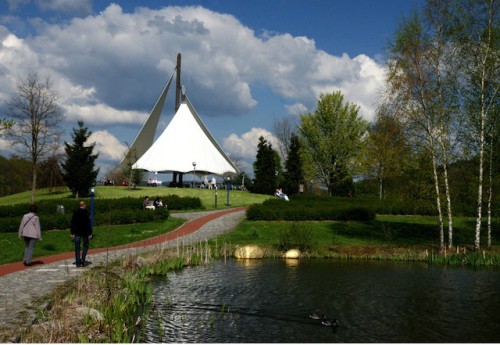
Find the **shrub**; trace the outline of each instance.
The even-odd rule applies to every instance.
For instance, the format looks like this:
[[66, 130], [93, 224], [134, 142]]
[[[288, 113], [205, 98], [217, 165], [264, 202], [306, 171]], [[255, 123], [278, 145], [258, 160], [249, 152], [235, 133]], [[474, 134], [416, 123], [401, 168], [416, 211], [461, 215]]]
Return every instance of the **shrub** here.
[[291, 249], [298, 249], [304, 251], [311, 250], [314, 246], [314, 239], [312, 230], [307, 224], [303, 224], [299, 225], [293, 222], [290, 227], [279, 228], [279, 249], [285, 251]]

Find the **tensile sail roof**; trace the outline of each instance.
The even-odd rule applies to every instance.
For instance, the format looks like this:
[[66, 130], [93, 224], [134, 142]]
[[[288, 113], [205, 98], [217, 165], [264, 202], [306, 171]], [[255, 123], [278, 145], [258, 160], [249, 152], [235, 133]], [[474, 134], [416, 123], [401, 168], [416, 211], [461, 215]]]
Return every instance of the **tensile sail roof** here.
[[238, 174], [238, 169], [224, 152], [208, 130], [187, 97], [185, 97], [185, 101], [180, 105], [176, 113], [164, 131], [145, 153], [144, 153], [131, 168], [146, 170], [152, 172], [176, 172], [187, 173], [194, 172], [198, 174], [213, 174], [221, 176], [228, 173]]
[[153, 143], [155, 134], [159, 120], [170, 85], [174, 76], [173, 73], [168, 82], [164, 88], [150, 114], [136, 137], [128, 149], [127, 153], [121, 161], [119, 167], [123, 170], [127, 169], [150, 148]]

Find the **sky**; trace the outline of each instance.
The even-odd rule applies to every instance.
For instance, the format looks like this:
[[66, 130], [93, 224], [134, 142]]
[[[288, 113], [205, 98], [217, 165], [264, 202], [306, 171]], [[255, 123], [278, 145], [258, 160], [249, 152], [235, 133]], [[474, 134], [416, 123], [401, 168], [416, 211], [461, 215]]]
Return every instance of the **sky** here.
[[[277, 143], [273, 133], [273, 122], [286, 117], [298, 121], [299, 115], [314, 111], [320, 94], [341, 91], [346, 101], [360, 105], [359, 115], [369, 121], [373, 120], [379, 97], [384, 88], [385, 50], [402, 19], [424, 4], [422, 0], [145, 0], [5, 0], [0, 2], [0, 118], [4, 118], [8, 101], [16, 94], [16, 83], [30, 71], [49, 76], [65, 116], [62, 126], [66, 133], [63, 140], [72, 143], [71, 131], [81, 119], [93, 134], [88, 141], [95, 143], [101, 177], [117, 165], [138, 133], [166, 83], [174, 71], [178, 52], [182, 55], [182, 82], [187, 94], [204, 123], [226, 153], [236, 161], [241, 169], [251, 175], [259, 137], [263, 137], [277, 149]], [[156, 135], [161, 133], [174, 114], [174, 96], [171, 90]], [[4, 137], [0, 137], [0, 154], [7, 157], [12, 151]]]

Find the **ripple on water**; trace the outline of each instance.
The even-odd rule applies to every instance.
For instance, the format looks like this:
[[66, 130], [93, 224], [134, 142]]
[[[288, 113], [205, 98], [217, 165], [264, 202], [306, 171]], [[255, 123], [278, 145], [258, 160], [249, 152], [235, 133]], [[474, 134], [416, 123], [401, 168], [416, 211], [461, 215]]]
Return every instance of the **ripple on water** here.
[[[500, 321], [495, 305], [500, 305], [500, 296], [494, 292], [500, 290], [500, 271], [480, 271], [429, 267], [417, 264], [354, 262], [343, 262], [324, 260], [302, 260], [293, 266], [282, 260], [255, 260], [239, 261], [229, 260], [225, 266], [222, 261], [209, 266], [192, 267], [169, 275], [155, 282], [154, 297], [157, 307], [146, 324], [145, 341], [150, 342], [314, 342], [499, 342], [496, 329]], [[319, 321], [308, 318], [311, 313], [323, 313], [342, 322], [339, 328], [324, 327]]]

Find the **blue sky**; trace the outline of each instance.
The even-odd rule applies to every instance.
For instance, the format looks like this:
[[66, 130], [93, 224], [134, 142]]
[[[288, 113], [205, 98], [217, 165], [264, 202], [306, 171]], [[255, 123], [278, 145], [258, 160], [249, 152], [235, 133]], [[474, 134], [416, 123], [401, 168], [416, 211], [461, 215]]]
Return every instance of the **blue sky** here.
[[[225, 151], [250, 175], [260, 134], [273, 143], [272, 125], [276, 119], [287, 117], [297, 119], [298, 114], [314, 110], [319, 94], [341, 90], [347, 101], [360, 105], [360, 115], [369, 120], [373, 119], [379, 94], [384, 86], [385, 57], [384, 50], [402, 18], [423, 5], [423, 0], [240, 0], [159, 1], [51, 0], [9, 0], [0, 2], [0, 112], [4, 112], [6, 103], [14, 93], [16, 81], [30, 68], [50, 76], [66, 116], [63, 126], [69, 132], [81, 118], [93, 133], [92, 138], [100, 155], [98, 163], [102, 176], [123, 157], [127, 142], [132, 142], [166, 82], [174, 70], [177, 52], [182, 54], [182, 80], [188, 95], [208, 128]], [[168, 99], [159, 131], [165, 127], [173, 114], [173, 99]], [[8, 142], [0, 138], [0, 154], [9, 155]], [[71, 141], [69, 134], [63, 140]]]

